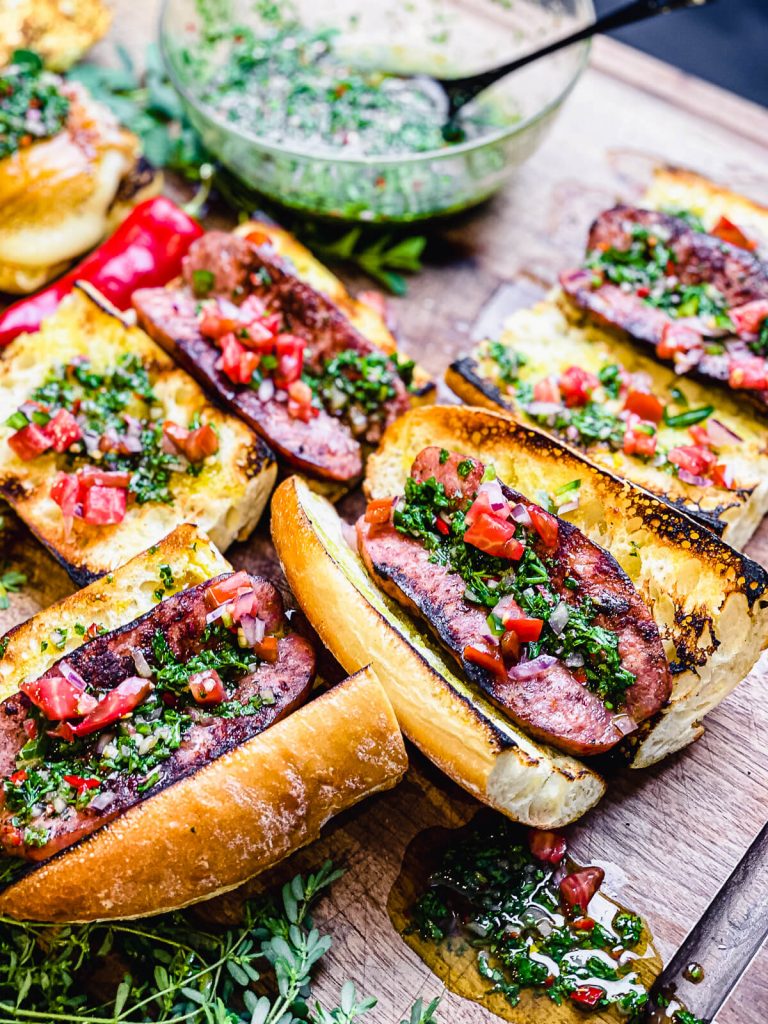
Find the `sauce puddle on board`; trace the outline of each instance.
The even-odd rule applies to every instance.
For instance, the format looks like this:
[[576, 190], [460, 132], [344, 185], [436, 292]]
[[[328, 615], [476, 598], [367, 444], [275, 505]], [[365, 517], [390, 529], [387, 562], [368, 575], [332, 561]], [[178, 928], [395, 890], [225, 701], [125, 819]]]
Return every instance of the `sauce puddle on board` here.
[[[492, 1013], [515, 1024], [575, 1024], [579, 1021], [613, 1021], [634, 1024], [644, 1019], [649, 990], [663, 966], [646, 925], [638, 916], [597, 890], [584, 912], [566, 907], [558, 888], [563, 877], [583, 871], [566, 857], [538, 860], [530, 851], [529, 831], [491, 812], [481, 811], [469, 825], [459, 829], [433, 828], [419, 834], [408, 847], [400, 873], [388, 898], [388, 912], [395, 929], [451, 992], [481, 1004]], [[698, 1024], [696, 1018], [670, 1015], [670, 1024]]]

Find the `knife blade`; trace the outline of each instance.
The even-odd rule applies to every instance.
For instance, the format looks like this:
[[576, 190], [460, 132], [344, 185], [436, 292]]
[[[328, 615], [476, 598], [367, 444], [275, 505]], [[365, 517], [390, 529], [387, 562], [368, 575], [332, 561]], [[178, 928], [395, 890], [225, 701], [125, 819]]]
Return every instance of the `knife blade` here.
[[[766, 823], [700, 919], [694, 926], [652, 988], [645, 1019], [648, 1024], [668, 1023], [677, 1002], [707, 1023], [711, 1022], [768, 937], [768, 823]], [[689, 968], [693, 963], [703, 968], [703, 979], [697, 983], [691, 979]]]

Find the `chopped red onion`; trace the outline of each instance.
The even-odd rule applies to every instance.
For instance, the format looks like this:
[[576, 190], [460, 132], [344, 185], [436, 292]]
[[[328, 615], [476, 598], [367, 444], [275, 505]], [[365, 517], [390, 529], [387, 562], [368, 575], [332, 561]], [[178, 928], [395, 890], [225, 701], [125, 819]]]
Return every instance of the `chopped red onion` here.
[[274, 393], [274, 400], [285, 404], [288, 400], [288, 394], [286, 390], [280, 389], [276, 389]]
[[549, 617], [548, 623], [554, 633], [558, 636], [562, 633], [566, 626], [570, 617], [570, 608], [566, 601], [560, 601]]
[[686, 483], [697, 486], [702, 487], [708, 486], [711, 482], [709, 479], [704, 477], [693, 474], [684, 469], [680, 469], [678, 475], [680, 480]]
[[153, 672], [144, 654], [140, 648], [131, 648], [131, 654], [136, 670], [140, 677], [147, 679], [152, 677]]
[[101, 791], [89, 802], [89, 808], [96, 811], [102, 811], [107, 809], [115, 801], [116, 795], [113, 791]]
[[637, 728], [637, 724], [631, 716], [627, 714], [621, 714], [614, 717], [614, 724], [618, 731], [622, 733], [622, 735], [627, 735], [632, 732]]
[[495, 479], [481, 484], [478, 490], [478, 495], [482, 493], [486, 494], [493, 510], [498, 512], [509, 508], [508, 503], [504, 497], [499, 481]]
[[503, 622], [504, 618], [510, 611], [516, 613], [514, 617], [519, 617], [523, 614], [513, 596], [508, 594], [501, 598], [492, 611], [492, 614], [496, 616], [499, 620]]
[[81, 690], [86, 690], [86, 682], [80, 674], [65, 660], [59, 663], [58, 669], [62, 677], [78, 689]]
[[265, 378], [259, 385], [257, 392], [258, 401], [265, 402], [270, 401], [275, 395], [275, 386], [274, 381], [270, 378]]
[[578, 493], [575, 497], [561, 505], [557, 509], [557, 515], [564, 515], [578, 509], [580, 504]]
[[537, 677], [543, 674], [547, 671], [557, 662], [556, 658], [550, 655], [542, 654], [531, 660], [523, 663], [522, 661], [508, 670], [508, 677], [514, 681], [526, 681]]
[[713, 443], [716, 446], [736, 444], [743, 442], [743, 438], [737, 434], [720, 421], [712, 417], [707, 424], [707, 432]]
[[206, 624], [210, 625], [212, 623], [216, 621], [224, 615], [229, 610], [231, 610], [232, 605], [232, 601], [227, 601], [210, 612], [206, 616]]
[[247, 646], [252, 647], [262, 642], [265, 635], [265, 621], [253, 615], [243, 615], [240, 620], [238, 633], [241, 629]]
[[584, 656], [581, 653], [576, 652], [566, 655], [563, 663], [569, 668], [579, 668], [584, 666], [585, 662]]
[[535, 418], [547, 418], [551, 416], [555, 416], [562, 411], [562, 407], [559, 403], [539, 401], [533, 401], [525, 407], [527, 413]]
[[532, 528], [532, 520], [526, 506], [521, 504], [517, 504], [511, 508], [510, 516], [515, 522], [528, 528]]

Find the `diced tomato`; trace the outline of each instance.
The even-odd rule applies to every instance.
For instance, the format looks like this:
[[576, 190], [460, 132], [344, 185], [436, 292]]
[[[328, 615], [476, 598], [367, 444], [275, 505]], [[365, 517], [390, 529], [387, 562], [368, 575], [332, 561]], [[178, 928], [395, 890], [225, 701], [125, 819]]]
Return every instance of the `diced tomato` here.
[[275, 333], [263, 319], [257, 319], [237, 331], [237, 337], [245, 347], [263, 354], [270, 354], [274, 349]]
[[25, 781], [28, 777], [28, 773], [24, 770], [18, 770], [13, 773], [9, 776], [9, 780], [12, 784], [17, 785]]
[[556, 378], [550, 376], [544, 378], [536, 383], [533, 392], [535, 402], [559, 403], [562, 399]]
[[595, 927], [596, 922], [592, 918], [584, 916], [572, 922], [572, 928], [578, 931], [592, 931]]
[[381, 525], [389, 521], [392, 509], [393, 501], [390, 497], [385, 499], [376, 499], [368, 502], [365, 514], [365, 521], [369, 523]]
[[554, 865], [560, 864], [565, 856], [567, 845], [565, 838], [557, 832], [547, 830], [529, 829], [528, 834], [529, 848], [533, 856], [540, 861]]
[[668, 460], [690, 474], [698, 476], [707, 475], [716, 462], [716, 457], [710, 450], [702, 446], [681, 446], [671, 449], [667, 456]]
[[732, 467], [726, 464], [716, 464], [711, 471], [711, 479], [716, 486], [726, 489], [738, 489], [738, 485], [734, 478]]
[[122, 522], [125, 517], [127, 506], [127, 490], [111, 486], [94, 485], [86, 488], [83, 503], [83, 520], [90, 525], [114, 525]]
[[651, 434], [637, 428], [637, 426], [631, 426], [625, 432], [623, 442], [623, 450], [626, 455], [637, 455], [649, 457], [655, 454], [657, 446], [657, 437], [655, 433]]
[[205, 705], [222, 703], [226, 698], [226, 690], [217, 670], [209, 669], [190, 676], [188, 683], [193, 699], [199, 704]]
[[295, 335], [287, 333], [282, 333], [277, 335], [275, 342], [275, 353], [279, 362], [274, 374], [276, 383], [281, 386], [286, 387], [293, 382], [300, 379], [303, 367], [305, 343], [303, 339]]
[[240, 316], [243, 321], [249, 324], [258, 319], [263, 319], [266, 311], [266, 305], [264, 299], [252, 292], [245, 299], [239, 307]]
[[697, 424], [689, 428], [689, 433], [696, 446], [713, 447], [713, 441], [708, 432], [707, 427], [700, 424]]
[[64, 740], [66, 742], [71, 743], [75, 740], [76, 736], [72, 726], [68, 721], [62, 719], [53, 730], [47, 730], [47, 735], [56, 738]]
[[82, 438], [82, 431], [75, 417], [67, 410], [60, 408], [42, 430], [51, 441], [54, 451], [61, 453], [65, 451], [74, 443]]
[[673, 359], [676, 354], [686, 352], [703, 347], [703, 337], [700, 331], [687, 324], [670, 320], [664, 324], [662, 331], [661, 338], [656, 347], [656, 354], [663, 359]]
[[23, 845], [23, 834], [20, 828], [5, 821], [0, 827], [0, 842], [3, 846], [15, 848]]
[[50, 496], [60, 507], [65, 517], [71, 517], [75, 515], [79, 505], [80, 486], [76, 475], [59, 472], [56, 477], [50, 491]]
[[477, 496], [471, 505], [466, 511], [465, 518], [466, 523], [471, 526], [481, 515], [486, 514], [504, 520], [508, 517], [509, 508], [508, 504], [500, 509], [494, 509], [490, 496], [486, 491], [481, 491]]
[[625, 400], [625, 409], [637, 415], [643, 420], [658, 423], [662, 418], [664, 410], [664, 405], [656, 396], [650, 393], [636, 390], [630, 390]]
[[729, 369], [729, 385], [735, 389], [743, 389], [764, 390], [768, 389], [768, 361], [760, 357], [747, 357], [732, 360]]
[[438, 516], [435, 522], [436, 529], [441, 535], [445, 536], [449, 535], [450, 531], [450, 527], [448, 523], [444, 520]]
[[540, 637], [544, 622], [544, 620], [539, 618], [528, 618], [522, 617], [515, 619], [510, 619], [507, 628], [511, 631], [515, 633], [522, 642], [536, 642]]
[[725, 216], [721, 216], [711, 231], [711, 234], [732, 245], [754, 252], [757, 248], [757, 242], [746, 235], [742, 229]]
[[466, 645], [463, 651], [463, 656], [466, 661], [485, 669], [504, 681], [507, 677], [506, 667], [499, 647], [480, 647], [476, 645]]
[[191, 431], [171, 421], [166, 421], [163, 426], [163, 431], [177, 449], [192, 463], [197, 463], [216, 453], [219, 448], [219, 439], [216, 432], [210, 424], [205, 424]]
[[308, 422], [319, 414], [320, 409], [313, 404], [313, 395], [311, 387], [302, 380], [294, 380], [288, 386], [288, 412], [292, 417]]
[[74, 734], [79, 737], [92, 734], [128, 715], [145, 700], [151, 690], [152, 686], [149, 680], [137, 676], [127, 678], [106, 694], [93, 711], [89, 714], [77, 725], [73, 727]]
[[597, 986], [590, 986], [582, 985], [572, 991], [569, 995], [572, 1002], [577, 1005], [586, 1009], [594, 1009], [605, 996], [605, 990]]
[[549, 513], [537, 506], [533, 505], [528, 507], [528, 512], [532, 522], [533, 528], [548, 548], [552, 548], [556, 547], [558, 542], [559, 526], [557, 519]]
[[79, 717], [92, 711], [96, 705], [96, 699], [84, 692], [84, 688], [59, 675], [49, 675], [36, 680], [27, 681], [21, 684], [20, 689], [36, 707], [40, 709], [48, 720], [55, 721]]
[[86, 778], [76, 775], [64, 775], [62, 779], [75, 789], [76, 789], [79, 796], [90, 790], [98, 788], [102, 782], [97, 778]]
[[86, 636], [88, 640], [94, 639], [103, 633], [105, 630], [96, 623], [92, 622], [86, 630]]
[[603, 882], [604, 874], [603, 869], [595, 867], [588, 867], [568, 875], [561, 880], [559, 888], [561, 896], [567, 907], [571, 910], [579, 909], [582, 915], [585, 913], [591, 900]]
[[559, 379], [559, 389], [567, 406], [572, 407], [586, 405], [592, 393], [599, 385], [599, 381], [596, 376], [580, 367], [574, 365], [566, 369]]
[[501, 638], [501, 648], [503, 656], [508, 660], [516, 664], [519, 659], [521, 651], [521, 643], [520, 639], [516, 633], [510, 630], [506, 630]]
[[17, 431], [8, 438], [8, 444], [15, 454], [24, 461], [30, 461], [51, 448], [53, 444], [52, 439], [46, 434], [45, 430], [34, 423], [31, 423]]
[[24, 732], [28, 739], [35, 739], [38, 734], [38, 729], [37, 722], [32, 718], [27, 718], [23, 721], [22, 725]]
[[768, 299], [758, 299], [729, 309], [728, 314], [734, 325], [736, 332], [740, 335], [744, 334], [748, 335], [757, 334], [768, 317]]
[[207, 607], [212, 610], [226, 603], [245, 591], [253, 591], [253, 585], [248, 573], [241, 570], [223, 578], [210, 585], [205, 591], [205, 599]]
[[102, 470], [92, 466], [85, 466], [77, 473], [77, 479], [80, 487], [86, 489], [96, 486], [107, 488], [127, 489], [130, 483], [131, 475], [130, 471], [108, 470]]
[[199, 318], [199, 330], [205, 336], [217, 340], [228, 334], [234, 334], [243, 326], [242, 322], [237, 316], [228, 316], [223, 313], [217, 303], [205, 303]]
[[464, 534], [464, 541], [480, 550], [497, 557], [513, 560], [517, 560], [523, 555], [524, 545], [515, 536], [516, 524], [485, 513], [482, 513]]
[[221, 339], [221, 350], [222, 354], [215, 367], [221, 370], [234, 384], [249, 384], [255, 371], [258, 366], [260, 358], [258, 354], [247, 350], [237, 339], [234, 334], [226, 334]]
[[273, 664], [277, 662], [279, 653], [278, 644], [278, 637], [269, 635], [265, 637], [260, 643], [256, 643], [252, 648], [258, 658], [269, 663]]

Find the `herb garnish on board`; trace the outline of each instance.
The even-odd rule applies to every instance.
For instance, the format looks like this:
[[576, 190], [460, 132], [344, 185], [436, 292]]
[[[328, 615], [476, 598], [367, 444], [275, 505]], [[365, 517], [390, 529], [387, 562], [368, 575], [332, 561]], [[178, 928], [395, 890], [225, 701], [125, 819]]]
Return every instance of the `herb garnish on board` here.
[[[0, 1024], [49, 1024], [53, 1020], [65, 1020], [72, 1024], [136, 1024], [147, 1020], [160, 1024], [353, 1024], [377, 1003], [375, 998], [360, 996], [351, 980], [342, 985], [338, 1006], [326, 1010], [312, 995], [312, 972], [331, 947], [331, 936], [321, 933], [312, 923], [311, 908], [322, 893], [344, 873], [327, 862], [315, 873], [296, 877], [284, 886], [280, 898], [269, 896], [246, 901], [241, 922], [228, 928], [207, 927], [183, 911], [146, 920], [64, 926], [16, 922], [0, 918]], [[419, 999], [403, 1024], [438, 1024], [436, 999], [428, 1004]], [[90, 985], [89, 978], [101, 967], [110, 967], [119, 981], [109, 995], [108, 983]]]

